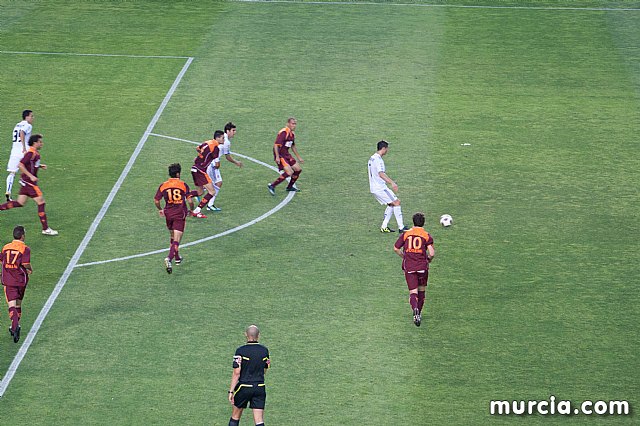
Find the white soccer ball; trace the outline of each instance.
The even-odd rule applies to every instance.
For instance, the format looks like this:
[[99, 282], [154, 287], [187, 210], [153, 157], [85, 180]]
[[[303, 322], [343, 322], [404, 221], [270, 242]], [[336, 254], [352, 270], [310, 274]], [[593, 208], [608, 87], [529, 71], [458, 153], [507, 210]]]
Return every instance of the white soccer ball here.
[[453, 218], [449, 214], [445, 214], [440, 217], [440, 223], [443, 227], [447, 227], [453, 224]]

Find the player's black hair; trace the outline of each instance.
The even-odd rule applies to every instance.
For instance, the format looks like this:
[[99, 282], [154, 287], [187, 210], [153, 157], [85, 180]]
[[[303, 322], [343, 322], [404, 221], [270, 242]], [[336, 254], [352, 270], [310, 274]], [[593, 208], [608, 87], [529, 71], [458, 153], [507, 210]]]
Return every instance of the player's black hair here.
[[176, 178], [179, 176], [177, 175], [181, 173], [181, 165], [178, 163], [172, 163], [168, 168], [169, 176], [172, 178]]
[[388, 146], [388, 142], [384, 141], [386, 140], [382, 140], [377, 143], [377, 149], [378, 151], [384, 148], [387, 148]]
[[27, 109], [22, 112], [22, 117], [24, 121], [27, 117], [28, 116], [34, 111]]
[[35, 135], [31, 135], [28, 141], [28, 145], [31, 146], [39, 140], [42, 139], [42, 135], [40, 134], [33, 134]]
[[25, 233], [25, 229], [23, 226], [19, 225], [15, 227], [13, 231], [13, 238], [17, 240], [21, 239], [24, 235]]
[[425, 223], [425, 216], [423, 213], [419, 212], [417, 213], [415, 213], [412, 218], [414, 226], [423, 227]]
[[231, 122], [229, 122], [225, 124], [224, 129], [225, 133], [228, 132], [228, 131], [236, 128], [236, 125]]
[[216, 130], [214, 133], [214, 139], [216, 139], [224, 134], [225, 133], [221, 130]]

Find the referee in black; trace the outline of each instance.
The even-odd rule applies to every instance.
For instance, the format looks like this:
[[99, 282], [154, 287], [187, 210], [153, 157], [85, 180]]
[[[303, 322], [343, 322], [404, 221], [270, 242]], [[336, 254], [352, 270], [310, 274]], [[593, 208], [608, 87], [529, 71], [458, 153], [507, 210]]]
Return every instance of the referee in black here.
[[250, 325], [245, 331], [247, 343], [236, 350], [232, 365], [233, 371], [228, 398], [233, 407], [232, 415], [229, 421], [229, 426], [238, 426], [243, 411], [249, 402], [253, 413], [254, 421], [256, 426], [265, 426], [263, 420], [266, 397], [266, 390], [264, 382], [264, 374], [270, 365], [269, 350], [258, 342], [260, 331], [256, 325]]

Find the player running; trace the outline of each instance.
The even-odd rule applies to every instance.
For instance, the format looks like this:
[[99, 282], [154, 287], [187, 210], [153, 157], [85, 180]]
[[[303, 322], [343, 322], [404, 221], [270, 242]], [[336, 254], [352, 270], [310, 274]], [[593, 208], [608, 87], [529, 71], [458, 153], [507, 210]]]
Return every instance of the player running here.
[[[186, 201], [190, 196], [190, 191], [188, 185], [180, 179], [181, 167], [179, 163], [175, 163], [170, 165], [168, 169], [170, 178], [159, 187], [154, 198], [154, 202], [158, 210], [160, 217], [164, 217], [166, 221], [166, 225], [170, 233], [170, 247], [168, 257], [164, 260], [167, 273], [172, 274], [172, 259], [178, 265], [182, 263], [183, 258], [179, 255], [179, 244], [185, 228], [186, 219], [188, 212]], [[165, 200], [165, 208], [161, 207], [160, 199]]]
[[403, 258], [402, 265], [410, 295], [409, 301], [412, 309], [414, 325], [420, 326], [421, 322], [421, 314], [425, 299], [426, 287], [428, 282], [429, 270], [429, 265], [435, 256], [435, 252], [433, 246], [433, 240], [430, 234], [424, 230], [425, 217], [423, 213], [417, 213], [412, 216], [414, 227], [400, 235], [395, 244], [393, 249], [399, 256]]

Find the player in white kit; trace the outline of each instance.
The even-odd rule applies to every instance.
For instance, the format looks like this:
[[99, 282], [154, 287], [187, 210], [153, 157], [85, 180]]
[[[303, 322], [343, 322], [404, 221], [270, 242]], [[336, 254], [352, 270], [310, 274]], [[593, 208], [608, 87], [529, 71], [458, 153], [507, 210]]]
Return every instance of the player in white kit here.
[[208, 203], [206, 208], [211, 211], [220, 211], [221, 209], [215, 206], [215, 200], [222, 186], [222, 178], [220, 172], [220, 159], [222, 155], [230, 162], [241, 168], [243, 165], [242, 161], [235, 160], [231, 154], [230, 141], [235, 135], [236, 131], [236, 127], [232, 122], [228, 122], [224, 128], [224, 143], [219, 148], [219, 156], [211, 163], [207, 169], [207, 173], [211, 178], [214, 184], [215, 193]]
[[7, 167], [8, 175], [6, 179], [6, 190], [5, 195], [7, 202], [11, 200], [11, 196], [12, 188], [16, 172], [19, 170], [18, 165], [29, 149], [27, 143], [32, 132], [32, 124], [34, 115], [32, 110], [24, 110], [22, 113], [22, 119], [14, 128], [12, 134], [12, 147]]
[[[368, 171], [370, 187], [370, 191], [381, 205], [387, 205], [384, 214], [384, 218], [379, 231], [384, 233], [395, 232], [387, 226], [393, 213], [395, 217], [401, 233], [409, 229], [403, 225], [403, 218], [399, 200], [393, 191], [397, 191], [399, 190], [397, 184], [386, 175], [384, 162], [382, 158], [388, 152], [388, 143], [382, 140], [377, 143], [377, 151], [370, 158], [368, 162]], [[388, 189], [387, 184], [390, 184], [393, 190]]]

